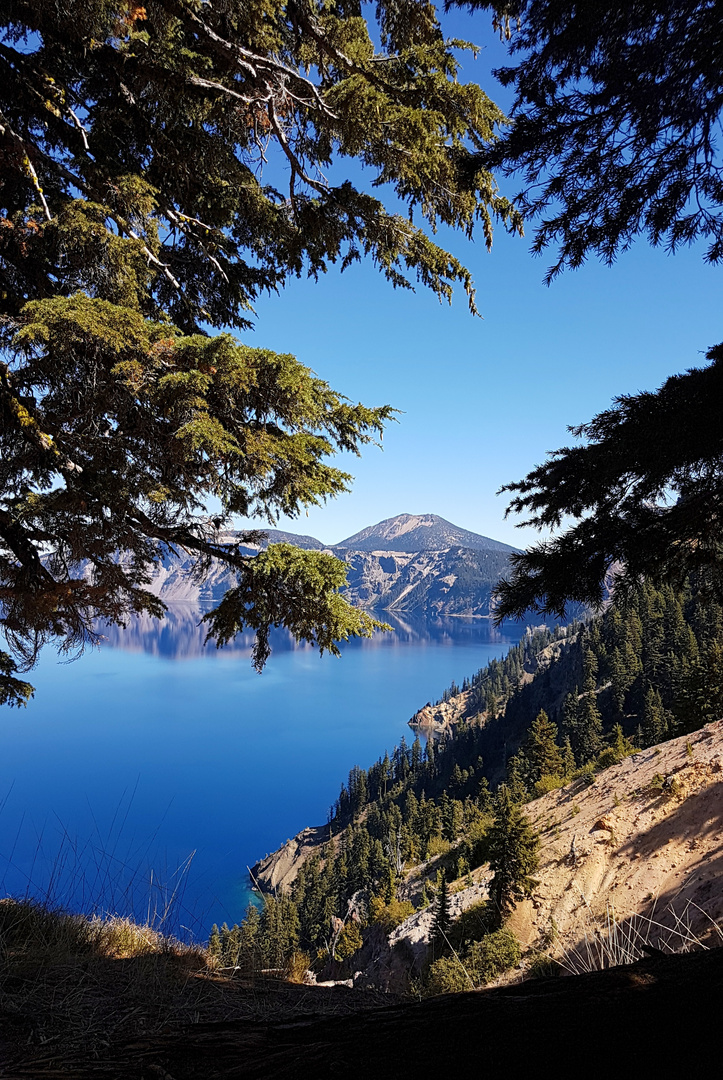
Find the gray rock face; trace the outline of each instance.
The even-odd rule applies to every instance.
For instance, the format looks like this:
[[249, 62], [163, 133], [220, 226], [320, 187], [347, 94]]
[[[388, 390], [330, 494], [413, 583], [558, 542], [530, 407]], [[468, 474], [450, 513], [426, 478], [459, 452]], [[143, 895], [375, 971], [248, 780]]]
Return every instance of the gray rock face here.
[[[486, 616], [490, 615], [492, 590], [507, 568], [511, 547], [456, 527], [434, 515], [401, 515], [364, 530], [342, 544], [326, 547], [317, 538], [268, 529], [268, 543], [291, 543], [306, 549], [327, 550], [349, 564], [348, 585], [344, 595], [356, 606], [411, 614]], [[193, 573], [193, 559], [180, 549], [176, 555], [169, 555], [152, 569], [149, 588], [167, 603], [204, 606], [216, 604], [235, 583], [235, 575], [223, 565], [215, 564], [201, 581]], [[260, 549], [256, 544], [242, 549], [252, 556]], [[222, 539], [231, 540], [238, 534], [228, 533]]]
[[336, 547], [333, 552], [349, 564], [347, 595], [350, 602], [360, 607], [419, 614], [486, 616], [490, 614], [493, 587], [508, 567], [508, 556], [505, 552], [473, 550], [459, 547], [441, 551], [404, 552], [400, 551], [358, 551]]
[[317, 826], [306, 828], [289, 840], [277, 850], [255, 864], [251, 869], [252, 882], [264, 892], [271, 893], [289, 888], [297, 876], [300, 868], [311, 855], [319, 853], [325, 841], [329, 839], [329, 826]]

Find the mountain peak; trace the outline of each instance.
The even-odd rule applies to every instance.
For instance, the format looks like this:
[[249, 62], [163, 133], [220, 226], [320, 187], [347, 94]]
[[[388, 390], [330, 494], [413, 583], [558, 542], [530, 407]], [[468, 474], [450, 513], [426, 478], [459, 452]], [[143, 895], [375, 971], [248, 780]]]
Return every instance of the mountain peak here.
[[337, 548], [367, 551], [404, 551], [408, 552], [442, 550], [458, 546], [476, 550], [514, 552], [518, 549], [485, 536], [461, 528], [434, 514], [401, 514], [368, 527], [333, 546]]

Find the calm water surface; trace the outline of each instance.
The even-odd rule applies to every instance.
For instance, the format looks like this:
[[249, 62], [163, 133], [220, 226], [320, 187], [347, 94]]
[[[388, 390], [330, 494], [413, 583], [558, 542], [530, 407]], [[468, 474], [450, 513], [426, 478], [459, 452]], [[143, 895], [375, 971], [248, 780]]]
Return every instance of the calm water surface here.
[[385, 615], [395, 632], [345, 646], [340, 660], [297, 646], [280, 633], [266, 671], [259, 677], [250, 666], [250, 640], [240, 640], [230, 649], [204, 648], [198, 610], [175, 608], [163, 624], [143, 620], [125, 630], [111, 630], [107, 643], [68, 665], [48, 653], [31, 677], [38, 692], [26, 710], [3, 710], [0, 737], [0, 890], [13, 894], [46, 895], [75, 909], [162, 916], [168, 907], [171, 929], [204, 937], [212, 922], [239, 921], [249, 900], [246, 867], [307, 825], [321, 823], [353, 764], [366, 767], [410, 733], [406, 722], [419, 707], [508, 649], [522, 634], [517, 624], [495, 631], [485, 619], [400, 620]]

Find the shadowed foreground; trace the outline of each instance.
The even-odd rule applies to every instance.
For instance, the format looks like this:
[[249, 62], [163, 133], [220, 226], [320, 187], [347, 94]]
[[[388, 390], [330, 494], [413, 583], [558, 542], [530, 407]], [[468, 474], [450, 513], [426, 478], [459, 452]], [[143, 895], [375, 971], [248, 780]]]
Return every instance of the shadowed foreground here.
[[[367, 1078], [414, 1076], [499, 1074], [507, 1076], [543, 1070], [546, 1065], [563, 1075], [581, 1070], [586, 1076], [601, 1074], [670, 1075], [672, 1068], [684, 1065], [693, 1072], [717, 1038], [723, 987], [723, 948], [681, 956], [654, 957], [633, 965], [584, 975], [527, 982], [513, 987], [437, 998], [414, 1004], [394, 1004], [348, 1015], [297, 1016], [281, 1022], [236, 1020], [190, 1024], [152, 1037], [134, 1038], [103, 1051], [94, 1061], [70, 1055], [60, 1059], [38, 1050], [5, 1067], [2, 1078], [133, 1078], [139, 1080], [189, 1080], [315, 1077]], [[306, 996], [306, 1004], [313, 1007], [313, 994]]]

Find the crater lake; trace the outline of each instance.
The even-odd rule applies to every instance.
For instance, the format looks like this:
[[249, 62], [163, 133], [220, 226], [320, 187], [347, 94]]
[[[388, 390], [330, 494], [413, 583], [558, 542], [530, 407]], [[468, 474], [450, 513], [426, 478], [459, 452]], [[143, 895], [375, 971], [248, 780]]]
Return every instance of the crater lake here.
[[31, 677], [37, 693], [26, 709], [3, 711], [0, 787], [0, 887], [5, 895], [38, 897], [77, 911], [133, 915], [186, 937], [206, 938], [212, 923], [240, 921], [250, 898], [247, 868], [307, 825], [323, 823], [352, 765], [368, 766], [410, 733], [406, 722], [425, 703], [439, 699], [444, 689], [504, 654], [525, 632], [521, 623], [495, 629], [488, 619], [383, 617], [393, 630], [343, 645], [341, 659], [325, 655], [276, 631], [271, 659], [260, 676], [251, 668], [251, 636], [243, 636], [225, 650], [205, 645], [199, 607], [174, 606], [163, 622], [141, 618], [125, 629], [110, 628], [102, 645], [68, 664], [47, 650]]

